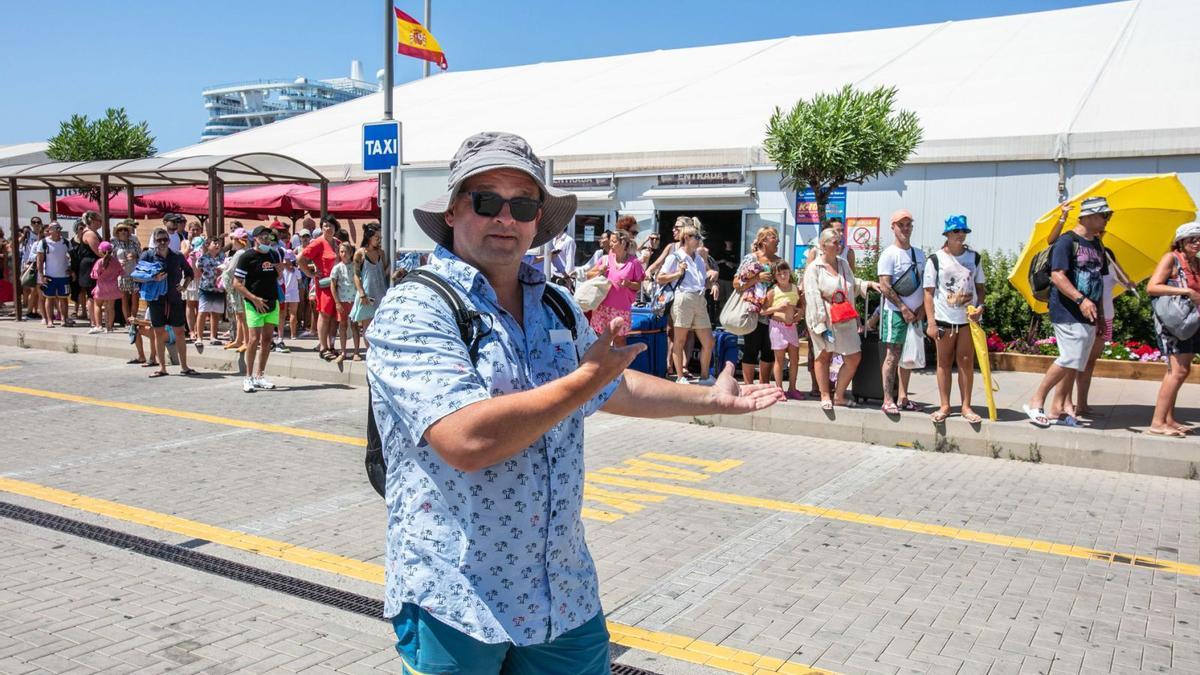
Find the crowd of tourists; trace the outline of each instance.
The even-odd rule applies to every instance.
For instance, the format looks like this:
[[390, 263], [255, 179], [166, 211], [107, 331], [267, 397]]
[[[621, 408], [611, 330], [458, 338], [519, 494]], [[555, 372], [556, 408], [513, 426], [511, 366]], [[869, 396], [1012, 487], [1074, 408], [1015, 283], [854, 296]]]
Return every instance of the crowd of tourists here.
[[[632, 217], [621, 218], [617, 230], [604, 233], [583, 277], [607, 276], [612, 288], [591, 315], [595, 327], [620, 316], [627, 332], [634, 304], [650, 304], [669, 287], [667, 374], [679, 382], [713, 383], [711, 364], [718, 311], [730, 293], [740, 294], [756, 313], [756, 325], [742, 337], [740, 360], [742, 382], [776, 383], [790, 400], [816, 399], [824, 410], [860, 405], [847, 393], [859, 370], [865, 331], [879, 334], [881, 409], [887, 415], [926, 411], [937, 425], [956, 412], [951, 400], [957, 383], [959, 416], [973, 425], [983, 422], [972, 401], [976, 355], [969, 323], [986, 325], [984, 272], [979, 253], [966, 243], [971, 230], [965, 215], [952, 215], [942, 223], [943, 245], [929, 255], [913, 244], [914, 217], [902, 208], [889, 218], [894, 241], [877, 256], [877, 282], [856, 278], [855, 251], [847, 246], [844, 222], [833, 217], [809, 246], [802, 270], [795, 270], [779, 255], [780, 235], [773, 227], [760, 228], [726, 291], [717, 283], [717, 262], [706, 248], [699, 218], [679, 216], [672, 230], [674, 240], [660, 249], [654, 233], [633, 253], [637, 224]], [[1103, 196], [1083, 201], [1076, 228], [1062, 231], [1072, 207], [1066, 203], [1048, 239], [1051, 286], [1047, 300], [1049, 316], [1060, 352], [1025, 411], [1035, 426], [1080, 426], [1098, 414], [1088, 402], [1092, 375], [1105, 341], [1112, 341], [1115, 287], [1136, 290], [1111, 250], [1103, 245], [1104, 229], [1113, 212]], [[1161, 387], [1148, 433], [1184, 437], [1192, 428], [1174, 418], [1175, 402], [1200, 346], [1200, 332], [1181, 340], [1155, 317], [1155, 328], [1169, 367]], [[1151, 297], [1181, 296], [1200, 307], [1200, 223], [1181, 226], [1146, 287]], [[927, 407], [908, 395], [912, 370], [924, 365], [925, 338], [932, 341], [936, 355], [937, 401]], [[807, 344], [808, 391], [798, 387], [801, 342]], [[858, 300], [870, 292], [881, 296], [875, 312], [861, 317]], [[697, 341], [698, 376], [689, 371], [689, 358]], [[904, 357], [905, 345], [920, 353], [919, 366]], [[555, 261], [559, 274], [569, 274], [571, 269]], [[575, 250], [557, 242], [554, 251]]]
[[[846, 245], [844, 222], [834, 217], [811, 243], [800, 271], [779, 256], [780, 234], [772, 227], [761, 228], [728, 283], [719, 281], [719, 264], [705, 245], [703, 225], [698, 217], [681, 216], [673, 223], [672, 241], [661, 247], [656, 231], [638, 242], [638, 220], [622, 215], [613, 230], [600, 233], [595, 254], [577, 267], [575, 240], [564, 230], [549, 242], [550, 278], [568, 289], [589, 279], [606, 278], [608, 290], [587, 318], [598, 334], [614, 319], [622, 319], [613, 343], [624, 346], [635, 306], [651, 304], [669, 288], [667, 373], [676, 382], [712, 385], [718, 372], [712, 365], [721, 304], [737, 293], [754, 309], [756, 324], [740, 340], [741, 382], [775, 383], [790, 400], [816, 399], [824, 410], [860, 405], [848, 393], [861, 363], [864, 331], [878, 332], [883, 413], [927, 412], [940, 425], [953, 413], [952, 396], [957, 380], [958, 412], [969, 424], [982, 422], [971, 401], [976, 357], [969, 322], [986, 323], [984, 276], [979, 254], [966, 243], [971, 230], [964, 215], [950, 216], [943, 224], [944, 245], [930, 255], [913, 245], [914, 218], [902, 208], [889, 218], [894, 241], [877, 258], [878, 282], [855, 278], [855, 251]], [[364, 332], [390, 282], [378, 224], [367, 224], [357, 245], [334, 217], [300, 220], [294, 231], [278, 220], [248, 232], [235, 220], [228, 234], [208, 239], [201, 222], [168, 213], [144, 249], [131, 219], [115, 225], [111, 239], [102, 239], [98, 214], [88, 211], [67, 234], [59, 223], [31, 218], [18, 240], [26, 315], [49, 327], [87, 322], [90, 334], [126, 329], [135, 353], [129, 362], [153, 369], [151, 377], [166, 375], [165, 347], [174, 344], [183, 375], [196, 372], [187, 365], [187, 349], [221, 348], [246, 353], [245, 392], [274, 387], [264, 375], [269, 353], [291, 351], [285, 340], [316, 337], [316, 356], [327, 361], [364, 361]], [[1066, 203], [1047, 241], [1052, 282], [1046, 300], [1059, 354], [1024, 410], [1032, 424], [1078, 426], [1097, 414], [1089, 402], [1092, 374], [1105, 342], [1112, 339], [1115, 288], [1135, 288], [1102, 236], [1113, 209], [1099, 196], [1082, 202], [1076, 228], [1063, 232], [1071, 207]], [[1181, 437], [1191, 430], [1174, 416], [1175, 401], [1200, 347], [1200, 333], [1181, 339], [1155, 318], [1159, 345], [1169, 364], [1148, 433]], [[1145, 289], [1152, 297], [1178, 296], [1200, 304], [1200, 224], [1182, 225]], [[908, 395], [913, 363], [904, 357], [905, 344], [917, 340], [922, 354], [926, 337], [935, 344], [937, 401], [926, 407]], [[165, 290], [151, 298], [137, 272], [139, 265], [162, 267], [150, 281], [166, 281]], [[860, 317], [856, 301], [870, 292], [881, 296], [874, 314]], [[801, 344], [807, 345], [808, 389], [799, 386]], [[398, 278], [424, 261], [411, 253], [396, 267]], [[541, 267], [545, 247], [527, 252], [524, 261]], [[0, 307], [11, 299], [11, 283], [0, 287]]]
[[[386, 262], [378, 224], [367, 224], [357, 244], [334, 217], [300, 219], [294, 231], [280, 220], [248, 230], [234, 220], [228, 233], [209, 238], [202, 223], [179, 214], [167, 213], [144, 247], [136, 233], [136, 221], [125, 220], [113, 227], [111, 238], [103, 239], [99, 214], [84, 212], [68, 236], [60, 222], [33, 217], [17, 237], [25, 319], [41, 321], [47, 328], [89, 325], [88, 334], [112, 333], [120, 327], [127, 333], [133, 350], [129, 364], [151, 368], [150, 378], [167, 375], [167, 347], [173, 345], [182, 376], [197, 373], [187, 364], [188, 349], [220, 348], [246, 354], [245, 392], [275, 388], [264, 374], [270, 353], [290, 353], [286, 340], [317, 338], [316, 355], [327, 361], [365, 361], [362, 336], [387, 288], [391, 266]], [[0, 308], [12, 300], [12, 286], [8, 281], [0, 291]], [[421, 263], [414, 258], [398, 269], [413, 269]], [[0, 241], [6, 253], [8, 242]]]

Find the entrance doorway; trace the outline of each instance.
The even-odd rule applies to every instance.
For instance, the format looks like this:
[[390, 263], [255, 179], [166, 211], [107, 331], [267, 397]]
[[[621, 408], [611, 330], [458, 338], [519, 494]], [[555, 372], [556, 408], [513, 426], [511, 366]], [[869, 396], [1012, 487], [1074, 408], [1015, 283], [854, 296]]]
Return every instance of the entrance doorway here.
[[741, 259], [740, 248], [742, 233], [742, 210], [709, 210], [687, 209], [685, 210], [661, 210], [657, 212], [658, 229], [663, 246], [672, 241], [672, 229], [676, 220], [680, 216], [697, 217], [701, 222], [702, 234], [710, 254], [718, 263], [718, 270], [722, 280], [731, 280]]

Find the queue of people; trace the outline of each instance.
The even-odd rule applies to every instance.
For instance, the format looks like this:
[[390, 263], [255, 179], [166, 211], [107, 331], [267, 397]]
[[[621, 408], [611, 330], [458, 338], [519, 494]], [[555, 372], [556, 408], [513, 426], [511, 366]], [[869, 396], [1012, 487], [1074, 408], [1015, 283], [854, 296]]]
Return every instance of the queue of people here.
[[[127, 363], [153, 369], [150, 378], [167, 376], [166, 347], [174, 344], [182, 375], [196, 374], [187, 361], [189, 346], [198, 352], [212, 346], [244, 353], [248, 372], [242, 387], [247, 392], [274, 388], [264, 374], [269, 354], [291, 352], [284, 340], [318, 336], [318, 356], [329, 361], [364, 361], [363, 333], [387, 287], [390, 268], [385, 259], [379, 225], [367, 224], [358, 247], [351, 243], [349, 234], [332, 216], [321, 219], [319, 236], [314, 236], [315, 221], [302, 218], [294, 234], [279, 220], [249, 231], [233, 220], [229, 233], [208, 239], [202, 224], [178, 214], [166, 214], [144, 248], [136, 234], [136, 222], [128, 219], [114, 226], [110, 240], [101, 238], [99, 215], [90, 211], [83, 214], [69, 238], [60, 223], [31, 218], [18, 240], [25, 319], [42, 321], [46, 327], [73, 327], [80, 319], [89, 322], [89, 334], [108, 333], [124, 327], [136, 354]], [[0, 289], [0, 301], [12, 302], [12, 285]]]

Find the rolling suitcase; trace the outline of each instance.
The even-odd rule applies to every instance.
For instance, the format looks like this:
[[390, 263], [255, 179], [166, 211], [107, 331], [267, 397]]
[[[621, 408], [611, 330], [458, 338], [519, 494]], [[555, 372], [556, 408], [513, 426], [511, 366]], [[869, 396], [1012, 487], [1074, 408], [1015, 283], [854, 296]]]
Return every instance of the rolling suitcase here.
[[[863, 334], [861, 338], [861, 359], [851, 383], [853, 398], [860, 403], [869, 400], [883, 401], [884, 396], [882, 374], [882, 364], [884, 360], [886, 349], [877, 330], [867, 330]], [[869, 308], [869, 296], [866, 301], [866, 307]], [[891, 393], [895, 397], [896, 391]], [[869, 310], [865, 314], [870, 315]]]
[[645, 332], [643, 331], [665, 330], [667, 326], [667, 317], [664, 315], [660, 316], [656, 316], [648, 306], [642, 306], [634, 305], [631, 310], [630, 331]]
[[636, 357], [630, 365], [632, 369], [659, 377], [665, 377], [667, 368], [667, 338], [665, 330], [654, 330], [656, 331], [630, 332], [627, 336], [627, 344], [644, 344], [648, 347]]

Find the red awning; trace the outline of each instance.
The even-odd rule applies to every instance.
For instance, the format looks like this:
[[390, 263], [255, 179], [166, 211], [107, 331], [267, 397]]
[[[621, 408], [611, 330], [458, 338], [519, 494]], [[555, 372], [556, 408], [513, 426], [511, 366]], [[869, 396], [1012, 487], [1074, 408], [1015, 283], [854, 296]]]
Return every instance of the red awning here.
[[136, 196], [136, 200], [147, 206], [155, 209], [161, 213], [178, 213], [188, 215], [208, 215], [208, 191], [207, 186], [184, 186]]
[[[85, 195], [77, 194], [62, 197], [55, 200], [57, 214], [62, 216], [79, 217], [88, 210], [100, 212], [98, 202]], [[128, 218], [127, 192], [123, 190], [110, 198], [108, 205], [110, 218]], [[142, 203], [139, 197], [134, 198], [134, 218], [150, 218], [160, 216], [161, 212]], [[50, 212], [49, 202], [34, 202], [40, 212]]]
[[[347, 218], [380, 218], [378, 200], [378, 183], [375, 179], [328, 187], [327, 202], [328, 212], [336, 217]], [[293, 207], [298, 210], [320, 213], [320, 188], [309, 188], [290, 197]]]

